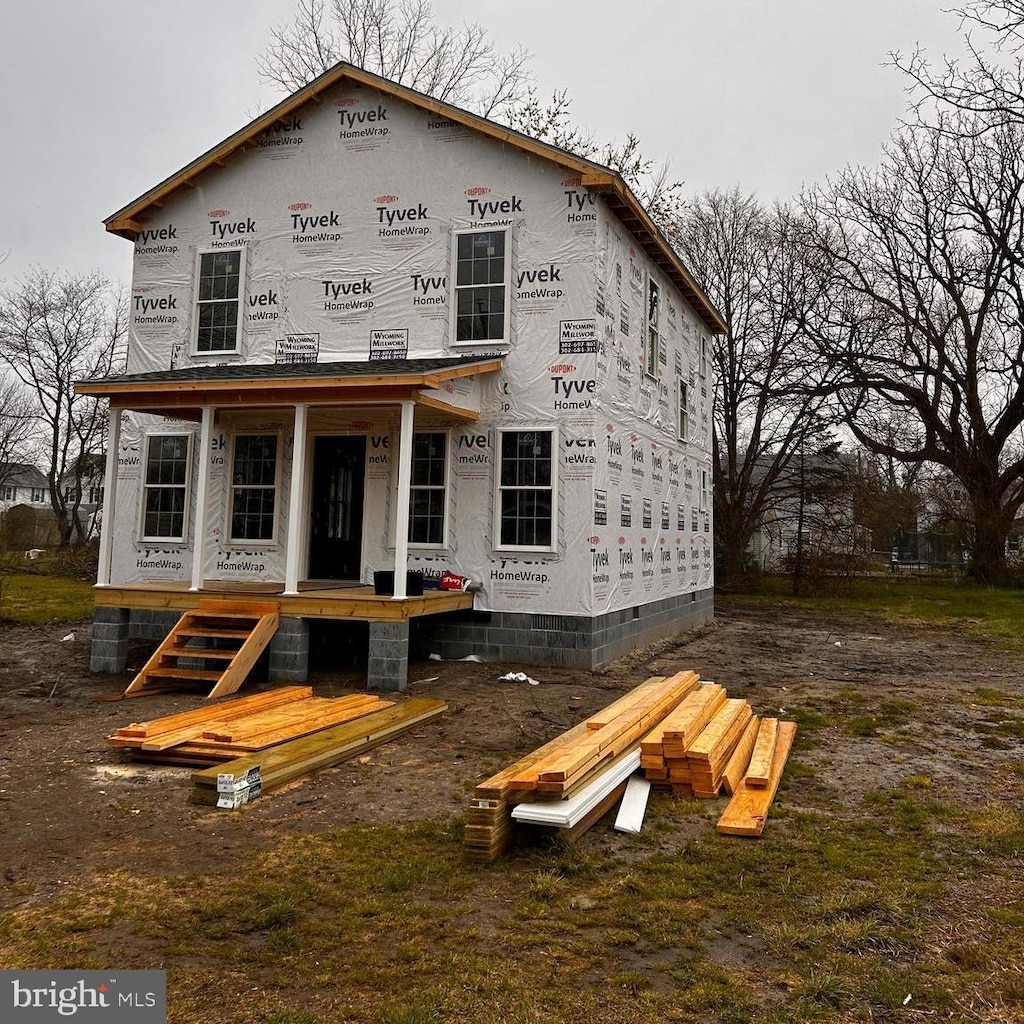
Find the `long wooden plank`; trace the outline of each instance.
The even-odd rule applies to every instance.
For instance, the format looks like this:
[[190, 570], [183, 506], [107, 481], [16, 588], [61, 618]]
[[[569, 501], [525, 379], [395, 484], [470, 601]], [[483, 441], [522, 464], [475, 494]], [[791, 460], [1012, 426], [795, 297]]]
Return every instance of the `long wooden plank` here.
[[[216, 774], [229, 773], [236, 775], [256, 765], [260, 766], [263, 791], [267, 792], [318, 770], [335, 765], [389, 741], [417, 726], [447, 711], [447, 704], [425, 698], [412, 698], [407, 704], [422, 700], [432, 707], [421, 707], [416, 713], [406, 712], [406, 716], [386, 726], [363, 731], [344, 742], [334, 741], [322, 744], [319, 750], [301, 759], [275, 765], [267, 770], [262, 769], [264, 762], [274, 760], [267, 756], [286, 747], [298, 744], [308, 744], [310, 740], [327, 735], [339, 729], [348, 729], [360, 723], [353, 723], [274, 747], [260, 753], [236, 759], [203, 771], [214, 773], [214, 785], [196, 784], [196, 777], [204, 772], [194, 773], [190, 801], [196, 803], [216, 803]], [[405, 705], [376, 713], [384, 716]], [[375, 716], [367, 716], [359, 722], [366, 722]], [[249, 767], [240, 769], [245, 763]]]
[[[264, 776], [276, 770], [329, 754], [331, 748], [362, 741], [375, 733], [397, 726], [413, 725], [446, 710], [447, 706], [443, 701], [414, 697], [381, 711], [331, 729], [275, 746], [257, 754], [248, 754], [233, 761], [229, 769], [235, 774], [244, 772], [254, 766], [260, 766]], [[193, 785], [216, 787], [218, 774], [228, 770], [228, 766], [222, 766], [195, 773], [192, 778]]]
[[652, 723], [662, 717], [683, 698], [678, 695], [688, 693], [692, 687], [691, 673], [678, 673], [661, 682], [658, 686], [646, 689], [642, 699], [627, 710], [607, 720], [601, 728], [591, 730], [586, 738], [548, 760], [539, 768], [538, 777], [540, 782], [563, 782], [568, 785], [582, 774], [608, 757], [615, 757], [633, 743], [639, 742]]
[[[370, 694], [358, 693], [336, 698], [318, 698], [314, 697], [234, 720], [223, 727], [212, 727], [203, 730], [202, 738], [227, 743], [247, 740], [303, 720], [314, 720], [322, 715], [381, 702], [379, 698]], [[383, 706], [389, 706], [392, 701]]]
[[727, 700], [725, 688], [715, 683], [707, 683], [691, 693], [663, 722], [663, 749], [665, 754], [675, 751], [682, 755]]
[[710, 760], [712, 755], [742, 711], [744, 705], [749, 706], [745, 700], [737, 698], [727, 700], [725, 704], [688, 748], [686, 754], [688, 758], [699, 760]]
[[721, 777], [725, 791], [730, 796], [734, 794], [743, 780], [758, 733], [761, 719], [754, 715], [748, 723], [742, 736], [729, 758]]
[[232, 742], [231, 746], [239, 753], [250, 751], [257, 751], [301, 736], [310, 735], [343, 723], [350, 722], [393, 706], [394, 702], [379, 699], [364, 704], [342, 708], [321, 715], [314, 719], [294, 722], [275, 730]]
[[667, 677], [664, 676], [652, 676], [587, 719], [587, 728], [592, 731], [604, 727], [609, 721], [630, 708], [647, 693], [661, 685]]
[[537, 779], [536, 766], [549, 755], [564, 748], [588, 732], [586, 722], [581, 722], [528, 754], [475, 787], [473, 796], [478, 799], [501, 799], [511, 790], [531, 790], [536, 787]]
[[767, 786], [769, 783], [777, 738], [779, 723], [778, 718], [766, 718], [762, 722], [744, 779], [747, 784], [753, 786]]
[[157, 735], [177, 730], [193, 724], [198, 725], [215, 720], [228, 720], [234, 717], [245, 715], [259, 709], [264, 709], [312, 697], [312, 687], [297, 685], [282, 687], [237, 698], [214, 705], [208, 705], [119, 728], [114, 735], [120, 738], [152, 738]]
[[720, 833], [748, 836], [758, 836], [763, 832], [769, 808], [777, 791], [797, 729], [796, 722], [780, 722], [777, 732], [777, 738], [769, 782], [766, 787], [751, 787], [742, 782], [718, 821], [716, 828]]

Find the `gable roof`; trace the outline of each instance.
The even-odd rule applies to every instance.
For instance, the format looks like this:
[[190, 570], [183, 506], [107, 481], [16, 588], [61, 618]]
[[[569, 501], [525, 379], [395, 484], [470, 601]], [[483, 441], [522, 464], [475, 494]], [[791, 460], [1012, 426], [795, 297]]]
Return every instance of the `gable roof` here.
[[552, 162], [579, 177], [581, 185], [601, 195], [645, 251], [694, 307], [703, 323], [714, 333], [725, 333], [726, 327], [721, 317], [635, 195], [618, 172], [517, 131], [344, 62], [339, 63], [103, 221], [108, 231], [133, 241], [143, 229], [139, 218], [151, 207], [158, 206], [175, 191], [191, 184], [206, 171], [221, 165], [278, 122], [286, 121], [307, 103], [315, 102], [321, 94], [345, 81], [366, 86], [466, 126], [486, 136]]
[[39, 469], [33, 465], [21, 463], [0, 463], [0, 480], [4, 485], [37, 489], [47, 488], [47, 479]]

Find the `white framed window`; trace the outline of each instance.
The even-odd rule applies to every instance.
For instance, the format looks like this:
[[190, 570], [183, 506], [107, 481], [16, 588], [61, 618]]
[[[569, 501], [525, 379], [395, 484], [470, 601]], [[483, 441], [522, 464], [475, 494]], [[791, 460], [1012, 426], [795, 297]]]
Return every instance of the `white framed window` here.
[[30, 500], [33, 503], [40, 503], [46, 501], [46, 493], [44, 489], [40, 488], [32, 488]]
[[191, 434], [147, 434], [145, 440], [145, 461], [140, 531], [140, 538], [145, 541], [183, 542], [186, 538], [191, 472]]
[[706, 397], [707, 393], [707, 385], [709, 364], [708, 341], [706, 337], [702, 337], [700, 341], [700, 366], [701, 388], [702, 396]]
[[93, 486], [88, 489], [87, 503], [92, 504], [103, 504], [104, 489], [103, 486]]
[[447, 532], [448, 484], [449, 474], [449, 434], [445, 431], [415, 433], [413, 437], [408, 543], [418, 546], [445, 547]]
[[689, 438], [689, 421], [688, 410], [689, 390], [687, 382], [680, 377], [678, 383], [677, 396], [678, 400], [677, 411], [677, 435], [679, 440], [686, 442]]
[[453, 300], [451, 304], [451, 336], [455, 344], [508, 343], [510, 334], [511, 231], [508, 226], [454, 231], [452, 261]]
[[242, 325], [246, 254], [245, 247], [230, 249], [219, 249], [199, 252], [197, 258], [193, 339], [193, 355], [235, 353], [239, 351]]
[[647, 283], [647, 312], [646, 323], [647, 327], [645, 340], [644, 367], [646, 375], [653, 378], [658, 377], [658, 363], [660, 339], [660, 290], [657, 282], [652, 276], [648, 276]]
[[16, 496], [16, 487], [9, 485], [0, 486], [0, 500], [11, 501], [15, 500]]
[[229, 527], [228, 534], [230, 542], [261, 543], [275, 543], [277, 531], [277, 499], [280, 482], [280, 434], [274, 433], [238, 433], [233, 436], [229, 500]]
[[498, 549], [554, 551], [557, 526], [557, 480], [556, 457], [558, 450], [556, 432], [548, 429], [537, 430], [503, 429], [498, 432], [497, 483], [497, 500], [495, 504], [495, 535]]

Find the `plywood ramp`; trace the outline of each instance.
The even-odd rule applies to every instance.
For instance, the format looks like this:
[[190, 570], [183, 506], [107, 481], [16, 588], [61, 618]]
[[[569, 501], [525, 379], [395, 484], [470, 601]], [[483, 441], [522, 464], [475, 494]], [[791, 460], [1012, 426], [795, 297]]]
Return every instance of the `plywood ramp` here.
[[208, 698], [225, 696], [238, 690], [277, 630], [280, 617], [277, 604], [245, 601], [201, 601], [199, 609], [186, 611], [125, 691], [126, 696], [150, 687], [166, 689], [168, 684], [191, 685], [198, 683], [209, 686]]

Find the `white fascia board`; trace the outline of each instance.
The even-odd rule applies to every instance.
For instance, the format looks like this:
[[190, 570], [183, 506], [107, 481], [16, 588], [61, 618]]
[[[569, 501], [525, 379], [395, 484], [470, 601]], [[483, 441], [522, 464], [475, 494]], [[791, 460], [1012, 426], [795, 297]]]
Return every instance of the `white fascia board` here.
[[511, 815], [513, 819], [520, 822], [545, 825], [562, 828], [571, 828], [583, 818], [613, 790], [640, 767], [640, 749], [638, 747], [623, 754], [589, 784], [568, 799], [552, 803], [538, 802], [520, 803], [513, 808]]

